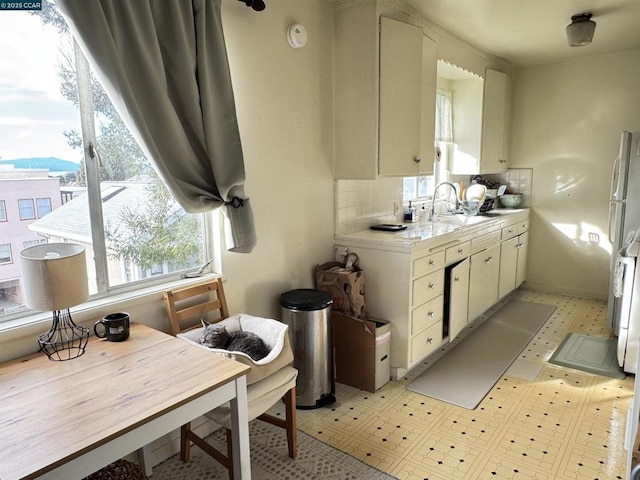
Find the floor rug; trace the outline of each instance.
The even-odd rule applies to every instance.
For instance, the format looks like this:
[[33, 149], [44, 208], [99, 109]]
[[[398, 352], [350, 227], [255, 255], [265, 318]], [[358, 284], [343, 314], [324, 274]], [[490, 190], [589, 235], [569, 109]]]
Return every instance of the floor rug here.
[[617, 359], [617, 339], [592, 336], [575, 333], [569, 333], [550, 358], [549, 363], [618, 379], [624, 379], [625, 375], [622, 369], [618, 364]]
[[[284, 430], [261, 421], [252, 421], [250, 426], [251, 471], [253, 480], [296, 480], [300, 479], [319, 480], [353, 480], [357, 479], [386, 480], [394, 480], [395, 478], [368, 465], [353, 457], [330, 446], [298, 430], [298, 456], [295, 460], [288, 457], [286, 437]], [[228, 479], [227, 470], [197, 447], [191, 446], [191, 461], [184, 463], [176, 455], [154, 467], [152, 480], [199, 480]], [[207, 441], [218, 448], [225, 445], [225, 431], [219, 430], [208, 437]]]
[[533, 337], [555, 310], [555, 306], [518, 300], [509, 301], [437, 361], [407, 387], [411, 391], [469, 409], [475, 409], [481, 401], [519, 355]]

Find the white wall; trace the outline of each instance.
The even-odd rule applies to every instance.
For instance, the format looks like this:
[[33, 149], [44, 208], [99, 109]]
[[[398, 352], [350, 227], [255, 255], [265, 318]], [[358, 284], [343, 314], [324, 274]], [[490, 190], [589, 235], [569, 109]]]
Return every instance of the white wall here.
[[[268, 2], [265, 11], [255, 12], [236, 0], [223, 2], [223, 19], [232, 74], [247, 176], [246, 190], [251, 199], [256, 219], [258, 247], [249, 255], [227, 253], [223, 254], [223, 269], [228, 278], [226, 289], [230, 310], [280, 318], [279, 294], [295, 288], [313, 288], [313, 266], [332, 259], [333, 226], [332, 127], [331, 81], [332, 77], [332, 22], [331, 3], [324, 0], [280, 0]], [[308, 30], [308, 44], [305, 48], [293, 49], [286, 40], [286, 28], [293, 23], [302, 23]]]
[[513, 85], [513, 109], [509, 167], [534, 168], [527, 285], [534, 288], [568, 294], [599, 298], [607, 298], [611, 244], [606, 240], [611, 168], [618, 152], [621, 130], [640, 130], [640, 51], [631, 52], [590, 57], [559, 63], [516, 69]]

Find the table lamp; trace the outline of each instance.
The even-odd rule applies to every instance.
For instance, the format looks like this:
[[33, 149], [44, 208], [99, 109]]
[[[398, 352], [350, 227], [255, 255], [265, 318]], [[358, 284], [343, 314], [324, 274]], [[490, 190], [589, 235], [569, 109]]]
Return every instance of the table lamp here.
[[49, 331], [41, 335], [38, 340], [40, 350], [48, 356], [50, 360], [61, 361], [76, 358], [83, 354], [89, 337], [89, 329], [74, 324], [68, 308], [79, 304], [88, 298], [88, 287], [85, 251], [83, 246], [71, 243], [52, 243], [26, 248], [20, 252], [25, 304], [30, 308], [41, 311], [53, 310], [53, 322]]

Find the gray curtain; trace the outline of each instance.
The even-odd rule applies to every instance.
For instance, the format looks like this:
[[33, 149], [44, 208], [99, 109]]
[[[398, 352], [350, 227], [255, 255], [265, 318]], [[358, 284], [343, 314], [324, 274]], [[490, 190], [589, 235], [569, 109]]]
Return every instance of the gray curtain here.
[[220, 0], [55, 0], [76, 39], [120, 115], [138, 141], [177, 200], [187, 212], [196, 213], [212, 210], [222, 206], [228, 228], [226, 234], [228, 250], [247, 253], [255, 247], [256, 239], [252, 210], [244, 191], [244, 164], [221, 19]]

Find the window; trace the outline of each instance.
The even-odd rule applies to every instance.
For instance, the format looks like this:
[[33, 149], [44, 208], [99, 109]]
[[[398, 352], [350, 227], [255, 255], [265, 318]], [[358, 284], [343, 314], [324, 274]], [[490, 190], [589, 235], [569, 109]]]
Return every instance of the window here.
[[26, 220], [35, 219], [34, 203], [32, 199], [19, 199], [18, 201], [19, 211], [19, 215], [21, 220]]
[[[41, 12], [14, 11], [0, 16], [0, 127], [3, 133], [0, 137], [0, 177], [3, 199], [0, 203], [0, 220], [11, 223], [7, 240], [2, 232], [3, 249], [0, 264], [0, 298], [8, 298], [8, 288], [20, 288], [18, 265], [4, 266], [11, 258], [11, 254], [37, 242], [48, 243], [67, 241], [82, 244], [86, 250], [90, 294], [99, 296], [180, 277], [183, 272], [200, 266], [213, 255], [213, 235], [205, 235], [205, 226], [211, 229], [212, 215], [187, 214], [173, 198], [118, 115], [109, 98], [93, 75], [76, 75], [77, 71], [90, 71], [82, 55], [77, 65], [74, 41], [53, 2], [43, 1]], [[0, 315], [0, 321], [26, 314], [19, 291], [10, 296], [16, 304], [7, 306]], [[82, 117], [79, 103], [88, 114]]]
[[408, 202], [409, 200], [424, 199], [432, 196], [436, 185], [442, 181], [448, 181], [448, 175], [447, 174], [449, 153], [453, 139], [452, 120], [452, 92], [442, 89], [437, 89], [436, 98], [435, 139], [435, 146], [439, 148], [441, 155], [439, 160], [434, 162], [434, 176], [408, 177], [403, 178], [403, 201]]
[[0, 244], [0, 264], [5, 264], [12, 263], [11, 249], [11, 245], [7, 243], [3, 244]]
[[29, 240], [23, 242], [23, 248], [27, 248], [47, 243], [46, 240]]
[[49, 198], [37, 198], [36, 200], [37, 214], [38, 218], [41, 218], [51, 212], [51, 199]]

